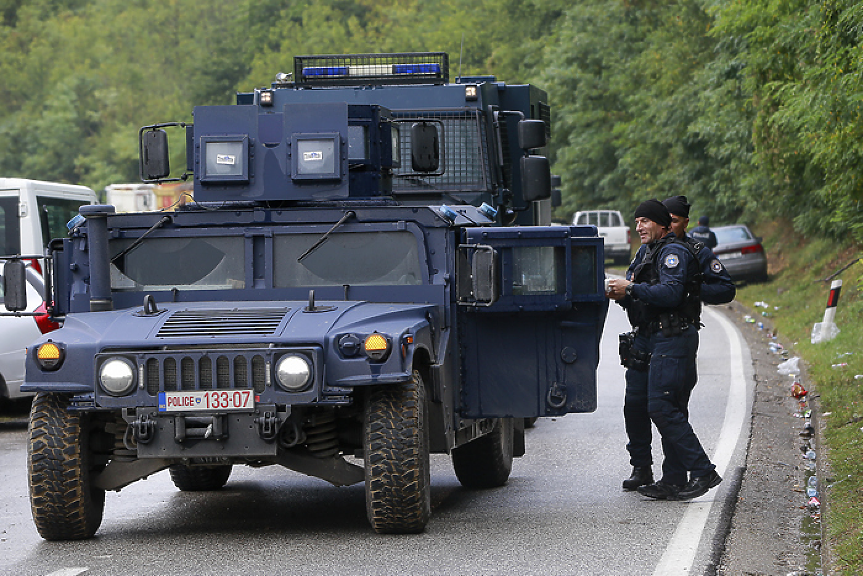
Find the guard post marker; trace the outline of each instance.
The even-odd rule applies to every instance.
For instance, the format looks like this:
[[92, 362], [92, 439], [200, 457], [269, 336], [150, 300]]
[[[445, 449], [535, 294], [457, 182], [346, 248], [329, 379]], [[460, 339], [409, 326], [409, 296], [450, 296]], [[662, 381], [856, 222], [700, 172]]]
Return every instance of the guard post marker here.
[[834, 324], [834, 321], [842, 284], [842, 279], [832, 281], [830, 292], [821, 327], [821, 341], [824, 342], [830, 339], [830, 326]]

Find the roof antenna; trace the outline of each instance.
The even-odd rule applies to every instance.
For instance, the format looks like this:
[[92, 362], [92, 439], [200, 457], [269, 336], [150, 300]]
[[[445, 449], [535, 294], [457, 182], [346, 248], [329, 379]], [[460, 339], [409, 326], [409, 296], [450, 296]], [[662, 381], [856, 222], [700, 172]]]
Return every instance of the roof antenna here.
[[461, 75], [461, 70], [462, 58], [464, 42], [464, 31], [462, 34], [460, 53], [459, 60], [458, 82], [460, 83]]

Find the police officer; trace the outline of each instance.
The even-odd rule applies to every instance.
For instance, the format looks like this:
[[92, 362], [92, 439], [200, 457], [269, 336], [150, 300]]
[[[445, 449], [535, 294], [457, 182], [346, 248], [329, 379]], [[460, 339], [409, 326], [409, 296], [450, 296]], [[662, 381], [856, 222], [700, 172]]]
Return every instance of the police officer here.
[[[687, 228], [689, 221], [690, 206], [685, 195], [676, 195], [663, 201], [671, 216], [671, 223], [670, 228], [676, 237], [690, 244], [695, 250], [699, 261], [702, 278], [700, 290], [700, 298], [702, 302], [713, 305], [724, 304], [732, 301], [736, 294], [736, 288], [733, 281], [721, 262], [711, 250], [716, 244], [714, 233], [708, 229], [709, 234], [714, 238], [712, 246], [696, 237], [694, 228], [692, 235], [687, 235]], [[699, 221], [707, 222], [707, 216], [702, 216]]]
[[690, 235], [697, 240], [702, 242], [709, 248], [715, 248], [717, 245], [717, 239], [715, 234], [709, 227], [709, 218], [705, 215], [699, 216], [699, 225], [691, 231]]
[[[701, 276], [701, 283], [699, 293], [701, 301], [708, 304], [723, 304], [732, 301], [736, 294], [736, 288], [730, 276], [720, 261], [707, 246], [686, 234], [691, 206], [685, 196], [677, 195], [663, 201], [671, 216], [670, 229], [677, 238], [686, 242], [699, 261]], [[651, 438], [652, 430], [649, 418], [633, 418], [630, 413], [626, 413], [626, 429], [631, 442], [639, 443], [639, 439]], [[652, 484], [654, 480], [651, 466], [641, 466], [633, 464], [632, 476], [623, 481], [623, 489], [628, 490], [635, 490], [640, 486]], [[681, 398], [681, 408], [688, 414], [688, 402], [692, 391], [697, 382], [697, 366], [694, 357], [692, 364], [687, 370], [689, 380]], [[627, 272], [627, 278], [631, 279], [632, 271], [638, 267], [644, 255], [648, 245], [642, 244], [636, 254]]]
[[634, 331], [621, 340], [621, 357], [627, 367], [624, 411], [629, 441], [627, 445], [632, 465], [636, 468], [651, 467], [650, 434], [638, 434], [653, 422], [661, 433], [664, 456], [662, 480], [637, 487], [640, 493], [651, 498], [681, 500], [699, 497], [722, 482], [688, 421], [687, 405], [698, 343], [700, 278], [698, 261], [689, 247], [669, 232], [672, 216], [659, 200], [648, 200], [640, 205], [635, 212], [636, 228], [644, 248], [641, 261], [627, 272], [627, 279], [609, 281], [608, 297], [617, 301], [626, 309]]

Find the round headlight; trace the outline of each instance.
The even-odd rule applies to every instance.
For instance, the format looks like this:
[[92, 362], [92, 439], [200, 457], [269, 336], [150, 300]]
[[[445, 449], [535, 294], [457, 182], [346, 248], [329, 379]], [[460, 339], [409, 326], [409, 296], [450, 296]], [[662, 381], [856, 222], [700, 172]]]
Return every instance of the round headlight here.
[[308, 360], [304, 356], [292, 354], [288, 354], [280, 358], [276, 366], [276, 379], [281, 387], [290, 392], [296, 392], [304, 390], [311, 381], [311, 367]]
[[135, 385], [135, 368], [129, 360], [119, 357], [115, 357], [109, 359], [102, 364], [99, 373], [99, 380], [102, 388], [108, 393], [115, 396], [121, 396], [129, 393]]

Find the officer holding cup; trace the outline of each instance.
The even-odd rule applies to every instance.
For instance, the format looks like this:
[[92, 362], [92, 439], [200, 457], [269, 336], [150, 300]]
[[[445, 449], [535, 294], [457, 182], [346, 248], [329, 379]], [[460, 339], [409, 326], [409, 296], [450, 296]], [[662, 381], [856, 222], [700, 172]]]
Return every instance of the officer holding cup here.
[[656, 499], [687, 500], [701, 496], [722, 481], [689, 423], [687, 408], [689, 373], [695, 365], [700, 323], [700, 283], [699, 262], [688, 247], [670, 232], [671, 214], [659, 200], [647, 200], [635, 210], [636, 230], [645, 249], [638, 265], [627, 272], [627, 279], [608, 280], [607, 297], [617, 301], [626, 311], [634, 331], [621, 336], [621, 362], [627, 367], [624, 412], [629, 440], [627, 447], [633, 467], [650, 470], [652, 463], [651, 440], [649, 429], [651, 420], [660, 432], [664, 456], [661, 480], [637, 487], [640, 494]]

